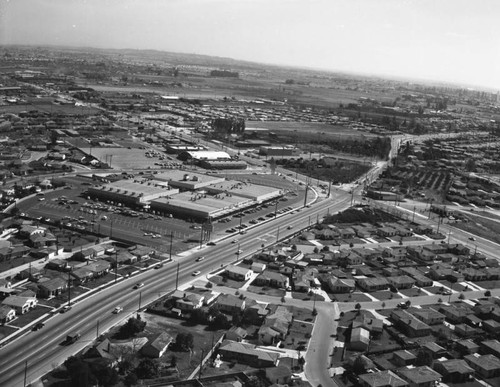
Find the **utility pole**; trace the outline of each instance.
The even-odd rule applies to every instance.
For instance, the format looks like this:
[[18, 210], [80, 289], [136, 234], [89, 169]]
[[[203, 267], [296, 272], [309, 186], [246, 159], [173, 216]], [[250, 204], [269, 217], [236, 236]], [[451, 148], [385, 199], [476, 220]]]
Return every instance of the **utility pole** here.
[[97, 320], [96, 329], [96, 340], [99, 336], [99, 320]]
[[117, 251], [115, 251], [115, 284], [117, 281], [117, 268], [118, 264], [117, 259]]
[[180, 264], [179, 261], [177, 265], [176, 278], [176, 288], [175, 288], [177, 291], [178, 287], [179, 271]]
[[26, 359], [25, 363], [24, 378], [24, 387], [26, 387], [27, 379], [27, 372], [28, 366], [28, 362]]
[[279, 227], [278, 225], [277, 231], [276, 242], [280, 241], [279, 240]]
[[71, 293], [70, 289], [71, 285], [70, 276], [70, 271], [68, 271], [68, 306], [72, 305], [71, 304]]
[[307, 201], [307, 197], [309, 186], [310, 185], [306, 184], [305, 195], [304, 201], [304, 205], [302, 206], [306, 207]]
[[142, 290], [139, 294], [139, 306], [138, 311], [139, 313], [141, 308], [142, 294]]
[[201, 353], [201, 355], [199, 369], [198, 379], [200, 379], [202, 374], [203, 359], [204, 355], [204, 351], [202, 348]]
[[278, 217], [277, 216], [277, 212], [278, 200], [276, 200], [275, 205], [274, 218]]
[[172, 261], [172, 254], [173, 238], [173, 231], [171, 231], [170, 236], [170, 241], [169, 256], [169, 260]]

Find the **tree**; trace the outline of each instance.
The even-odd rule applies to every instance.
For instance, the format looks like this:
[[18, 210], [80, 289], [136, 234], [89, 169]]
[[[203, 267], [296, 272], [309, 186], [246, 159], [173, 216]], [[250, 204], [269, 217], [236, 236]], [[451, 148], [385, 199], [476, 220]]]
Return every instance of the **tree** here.
[[129, 338], [133, 336], [138, 333], [142, 332], [145, 328], [146, 324], [146, 322], [141, 320], [140, 317], [136, 318], [131, 317], [128, 320], [125, 324], [121, 326], [117, 334], [117, 337], [121, 339]]
[[356, 309], [359, 314], [361, 309], [361, 304], [359, 303], [358, 302], [355, 306], [355, 310]]
[[159, 367], [158, 363], [153, 360], [149, 359], [143, 359], [136, 368], [135, 372], [138, 378], [143, 379], [147, 379], [157, 377], [159, 373]]
[[118, 381], [119, 377], [118, 378], [118, 373], [115, 368], [110, 368], [107, 364], [103, 363], [95, 363], [91, 365], [91, 369], [94, 375], [97, 380], [99, 385], [107, 386], [111, 386], [115, 385]]
[[365, 373], [366, 372], [365, 363], [361, 355], [360, 355], [358, 356], [357, 356], [353, 363], [352, 367], [352, 371], [357, 375], [360, 375]]
[[174, 355], [173, 354], [170, 360], [170, 365], [173, 369], [174, 368], [177, 366], [177, 357]]
[[485, 297], [490, 297], [491, 295], [491, 291], [489, 290], [487, 290], [484, 294]]
[[86, 387], [90, 386], [95, 385], [97, 381], [90, 368], [89, 365], [80, 358], [72, 356], [65, 361], [65, 365], [68, 372], [69, 377], [71, 380], [71, 385], [77, 387]]
[[215, 317], [210, 321], [209, 326], [213, 329], [225, 329], [229, 327], [230, 325], [228, 319], [226, 315], [220, 312], [215, 315]]
[[431, 366], [433, 360], [432, 356], [430, 352], [424, 349], [419, 349], [416, 356], [416, 365], [419, 366], [425, 366], [423, 365]]
[[124, 378], [124, 382], [126, 386], [131, 387], [137, 385], [138, 382], [138, 378], [135, 372], [131, 372], [127, 374], [128, 375]]
[[205, 324], [207, 323], [207, 319], [205, 313], [200, 309], [194, 309], [193, 311], [192, 309], [189, 319], [190, 323], [191, 322], [194, 324]]
[[193, 349], [194, 345], [194, 338], [192, 334], [190, 333], [182, 333], [182, 332], [177, 334], [175, 342], [175, 346], [179, 351], [183, 351], [186, 352]]

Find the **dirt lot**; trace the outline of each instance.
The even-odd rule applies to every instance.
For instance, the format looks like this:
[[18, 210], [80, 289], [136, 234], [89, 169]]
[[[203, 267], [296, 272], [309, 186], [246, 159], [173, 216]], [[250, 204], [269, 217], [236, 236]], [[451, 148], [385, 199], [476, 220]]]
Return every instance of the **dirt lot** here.
[[282, 297], [284, 296], [286, 292], [285, 291], [281, 289], [265, 287], [255, 286], [248, 286], [248, 291], [253, 293], [260, 294], [277, 297]]

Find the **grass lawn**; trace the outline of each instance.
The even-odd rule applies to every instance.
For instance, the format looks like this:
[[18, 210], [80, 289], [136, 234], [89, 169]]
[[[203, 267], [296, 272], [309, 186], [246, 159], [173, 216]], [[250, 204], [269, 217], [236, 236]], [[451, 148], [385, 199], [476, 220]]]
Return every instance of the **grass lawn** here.
[[91, 281], [90, 281], [84, 285], [87, 287], [90, 289], [94, 289], [105, 284], [107, 284], [113, 282], [115, 278], [115, 276], [114, 272], [112, 273], [108, 273], [103, 276]]
[[19, 315], [16, 320], [12, 321], [11, 324], [13, 326], [20, 327], [20, 328], [30, 324], [31, 323], [37, 319], [45, 314], [49, 313], [51, 310], [51, 308], [44, 306], [38, 305], [36, 308], [23, 315]]
[[[0, 340], [2, 340], [6, 337], [12, 334], [18, 330], [19, 329], [17, 329], [13, 327], [2, 325], [4, 326], [0, 326]], [[15, 324], [16, 324], [16, 320], [15, 320], [11, 322]]]
[[314, 324], [295, 320], [292, 324], [290, 328], [289, 333], [286, 338], [283, 342], [285, 348], [294, 349], [307, 348], [308, 343], [314, 326]]
[[219, 275], [215, 275], [217, 276], [210, 277], [208, 280], [216, 285], [221, 286], [231, 287], [229, 288], [237, 289], [241, 288], [244, 284], [244, 282], [240, 281], [236, 281], [228, 279]]
[[325, 299], [322, 295], [316, 294], [310, 295], [309, 293], [297, 292], [292, 292], [292, 298], [307, 301], [314, 301], [312, 300], [320, 301], [325, 301]]
[[400, 293], [408, 297], [414, 297], [419, 296], [427, 294], [424, 292], [419, 288], [412, 287], [414, 288], [406, 289], [402, 289], [401, 288]]
[[426, 287], [422, 288], [429, 292], [433, 294], [439, 294], [441, 290], [441, 287], [437, 286], [434, 286], [430, 287]]
[[376, 292], [371, 292], [370, 295], [382, 301], [393, 299], [396, 299], [403, 298], [396, 293], [395, 293], [388, 291], [380, 291]]
[[472, 282], [475, 284], [485, 289], [492, 289], [499, 288], [500, 286], [500, 280], [495, 280], [497, 281], [482, 281]]
[[345, 302], [368, 302], [372, 301], [372, 299], [364, 294], [362, 293], [352, 293], [336, 294], [332, 294], [328, 293], [332, 301]]
[[271, 296], [278, 297], [283, 297], [286, 293], [283, 289], [279, 289], [266, 287], [254, 286], [249, 286], [247, 290], [250, 292], [258, 294]]

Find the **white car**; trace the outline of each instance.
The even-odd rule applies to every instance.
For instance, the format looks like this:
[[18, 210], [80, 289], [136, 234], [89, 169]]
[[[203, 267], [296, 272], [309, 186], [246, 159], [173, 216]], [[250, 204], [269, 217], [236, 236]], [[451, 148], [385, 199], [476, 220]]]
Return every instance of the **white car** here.
[[192, 276], [197, 276], [202, 273], [200, 272], [202, 271], [197, 270], [196, 272], [195, 270], [192, 274]]
[[123, 311], [123, 307], [117, 306], [113, 311], [114, 314], [117, 314]]

